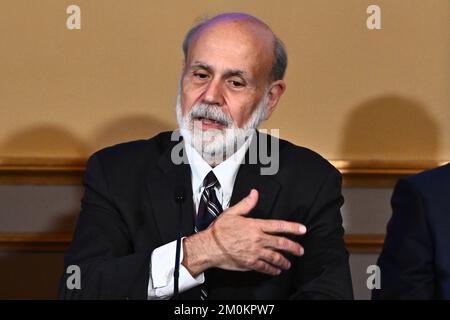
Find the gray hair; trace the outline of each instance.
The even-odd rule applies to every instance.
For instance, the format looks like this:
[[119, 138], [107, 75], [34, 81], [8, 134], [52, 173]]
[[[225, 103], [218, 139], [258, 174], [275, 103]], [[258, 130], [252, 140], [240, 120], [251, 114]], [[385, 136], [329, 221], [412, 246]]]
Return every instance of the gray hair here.
[[[285, 46], [281, 40], [272, 32], [274, 39], [274, 61], [270, 73], [270, 78], [272, 81], [279, 80], [283, 80], [287, 66], [288, 59], [286, 50]], [[201, 21], [193, 26], [187, 33], [183, 41], [182, 47], [185, 61], [186, 61], [188, 55], [188, 51], [191, 43], [196, 34], [205, 26], [211, 21], [217, 17], [217, 16], [210, 19], [206, 19]], [[252, 18], [259, 20], [253, 17]]]

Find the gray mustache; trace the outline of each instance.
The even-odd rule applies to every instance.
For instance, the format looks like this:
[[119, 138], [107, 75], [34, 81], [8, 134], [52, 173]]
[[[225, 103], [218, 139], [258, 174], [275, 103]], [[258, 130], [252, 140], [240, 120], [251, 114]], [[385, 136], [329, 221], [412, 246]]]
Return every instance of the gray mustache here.
[[189, 120], [191, 121], [195, 118], [205, 118], [213, 120], [218, 122], [224, 125], [229, 126], [234, 123], [230, 116], [223, 112], [221, 108], [215, 105], [203, 104], [195, 104], [189, 114]]

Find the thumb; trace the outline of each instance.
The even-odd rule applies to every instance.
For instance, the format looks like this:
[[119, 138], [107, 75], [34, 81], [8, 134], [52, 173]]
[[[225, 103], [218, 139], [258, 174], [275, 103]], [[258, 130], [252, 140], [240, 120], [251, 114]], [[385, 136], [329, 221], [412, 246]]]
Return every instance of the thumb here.
[[259, 194], [257, 190], [256, 189], [252, 189], [248, 195], [235, 205], [231, 207], [227, 210], [227, 214], [241, 215], [245, 215], [249, 213], [256, 205], [258, 201]]

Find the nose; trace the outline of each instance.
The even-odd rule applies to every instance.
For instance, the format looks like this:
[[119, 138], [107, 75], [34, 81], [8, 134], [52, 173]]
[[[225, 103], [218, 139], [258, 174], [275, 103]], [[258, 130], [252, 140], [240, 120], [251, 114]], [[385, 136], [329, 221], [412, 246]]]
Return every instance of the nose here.
[[212, 80], [214, 81], [209, 82], [203, 94], [203, 99], [202, 99], [204, 103], [222, 106], [224, 102], [223, 97], [223, 89], [221, 84], [220, 81]]

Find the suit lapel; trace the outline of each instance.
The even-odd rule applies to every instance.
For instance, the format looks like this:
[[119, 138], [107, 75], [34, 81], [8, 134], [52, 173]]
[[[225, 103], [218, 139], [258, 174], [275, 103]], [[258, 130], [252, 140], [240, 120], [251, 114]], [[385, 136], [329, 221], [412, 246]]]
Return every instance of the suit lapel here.
[[[171, 152], [178, 142], [171, 141], [168, 147], [158, 161], [159, 170], [150, 174], [148, 178], [148, 187], [154, 215], [163, 243], [167, 243], [176, 239], [177, 230], [180, 220], [178, 204], [175, 201], [175, 190], [176, 186], [180, 186], [184, 187], [185, 193], [185, 199], [182, 205], [182, 227], [181, 232], [183, 237], [193, 233], [194, 223], [194, 210], [190, 167], [188, 163], [176, 164], [171, 160]], [[184, 155], [184, 148], [181, 148], [181, 154]]]
[[247, 196], [252, 188], [256, 189], [259, 193], [259, 199], [255, 208], [250, 212], [249, 217], [266, 218], [270, 217], [272, 209], [281, 186], [277, 181], [270, 176], [266, 175], [261, 175], [261, 164], [258, 157], [257, 163], [250, 163], [250, 159], [249, 152], [259, 152], [260, 133], [258, 131], [251, 143], [251, 145], [247, 151], [245, 158], [245, 163], [241, 164], [234, 184], [232, 196], [230, 202], [231, 207]]

